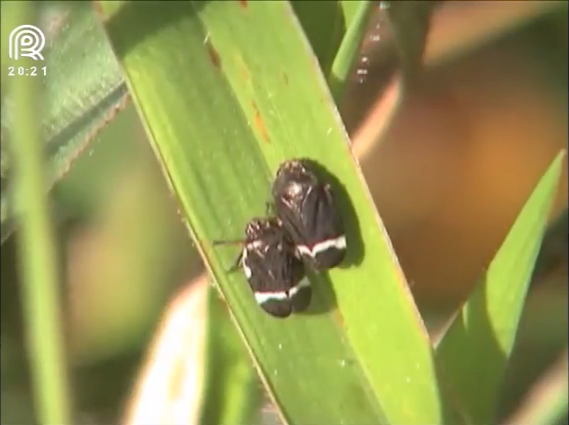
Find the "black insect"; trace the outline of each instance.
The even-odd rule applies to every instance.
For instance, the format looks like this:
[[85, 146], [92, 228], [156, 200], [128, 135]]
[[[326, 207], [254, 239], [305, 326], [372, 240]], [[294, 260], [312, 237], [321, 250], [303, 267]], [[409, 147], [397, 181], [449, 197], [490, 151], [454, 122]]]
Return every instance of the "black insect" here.
[[336, 206], [331, 186], [326, 183], [321, 182], [318, 176], [320, 168], [314, 161], [307, 159], [294, 159], [283, 163], [278, 170], [272, 188], [272, 193], [275, 213], [283, 221], [283, 226], [295, 245], [297, 256], [303, 259], [306, 265], [314, 271], [321, 271], [338, 266], [344, 260], [346, 249], [346, 240], [343, 222]]
[[235, 241], [218, 241], [213, 244], [243, 244], [243, 249], [230, 271], [234, 271], [241, 267], [244, 272], [258, 304], [268, 313], [276, 317], [284, 318], [290, 316], [292, 312], [304, 311], [310, 303], [312, 292], [309, 281], [305, 277], [304, 264], [295, 255], [294, 247], [283, 227], [281, 220], [275, 217], [255, 218], [248, 223], [245, 230], [246, 236], [245, 240]]

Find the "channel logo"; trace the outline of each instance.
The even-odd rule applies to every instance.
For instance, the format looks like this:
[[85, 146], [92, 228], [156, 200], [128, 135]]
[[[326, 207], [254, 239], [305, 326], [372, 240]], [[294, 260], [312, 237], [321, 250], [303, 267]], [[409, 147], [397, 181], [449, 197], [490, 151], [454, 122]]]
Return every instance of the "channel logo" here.
[[41, 52], [45, 45], [45, 36], [41, 30], [37, 27], [32, 25], [22, 25], [15, 28], [9, 35], [9, 57], [14, 60], [17, 60], [21, 57], [28, 57], [34, 60], [45, 60]]

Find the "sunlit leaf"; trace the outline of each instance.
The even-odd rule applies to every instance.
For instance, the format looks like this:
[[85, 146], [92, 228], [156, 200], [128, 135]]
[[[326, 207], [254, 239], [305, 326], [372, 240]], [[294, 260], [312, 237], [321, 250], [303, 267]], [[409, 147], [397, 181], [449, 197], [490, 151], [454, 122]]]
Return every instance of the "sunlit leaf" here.
[[[129, 87], [166, 174], [181, 203], [193, 235], [230, 308], [269, 389], [287, 421], [294, 423], [441, 423], [448, 412], [442, 406], [429, 340], [357, 167], [351, 155], [347, 138], [320, 70], [288, 2], [237, 2], [131, 2], [124, 4], [101, 2], [110, 39], [125, 69]], [[328, 275], [310, 276], [315, 292], [309, 313], [280, 321], [269, 316], [257, 306], [242, 274], [229, 275], [226, 271], [237, 255], [238, 248], [212, 247], [212, 240], [241, 237], [245, 223], [253, 216], [264, 214], [273, 172], [284, 159], [299, 156], [314, 157], [337, 177], [340, 208], [345, 217], [349, 246], [346, 268], [331, 271]]]
[[523, 209], [480, 283], [437, 347], [437, 359], [444, 372], [443, 376], [453, 389], [453, 393], [466, 413], [477, 424], [492, 423], [499, 398], [499, 391], [514, 343], [522, 310], [552, 203], [556, 192], [565, 155], [564, 152], [558, 155], [542, 178]]

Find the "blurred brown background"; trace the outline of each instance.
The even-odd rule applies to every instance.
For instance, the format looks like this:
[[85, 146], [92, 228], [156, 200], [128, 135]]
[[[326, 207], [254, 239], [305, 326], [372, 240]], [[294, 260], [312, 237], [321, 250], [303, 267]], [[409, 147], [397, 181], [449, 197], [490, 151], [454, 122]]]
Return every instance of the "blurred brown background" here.
[[[417, 297], [454, 303], [466, 296], [499, 247], [525, 201], [556, 154], [567, 146], [566, 15], [542, 19], [486, 45], [473, 47], [467, 52], [455, 52], [455, 58], [441, 62], [435, 48], [427, 49], [427, 72], [404, 100], [402, 107], [382, 138], [371, 143], [366, 133], [361, 141], [370, 145], [359, 149], [363, 154], [360, 159], [369, 186], [407, 276]], [[507, 6], [514, 18], [522, 12], [514, 10], [532, 8], [531, 2], [462, 2], [458, 5], [446, 4], [435, 17], [429, 43], [435, 46], [456, 35], [456, 21], [463, 21], [467, 28], [488, 29], [488, 17]], [[370, 126], [374, 123], [365, 123], [366, 115], [373, 121], [374, 111], [364, 111], [361, 105], [374, 106], [374, 85], [381, 86], [382, 80], [374, 81], [372, 71], [365, 88], [354, 82], [353, 95], [344, 108], [348, 129]], [[567, 205], [567, 170], [565, 166], [553, 214], [556, 218]]]

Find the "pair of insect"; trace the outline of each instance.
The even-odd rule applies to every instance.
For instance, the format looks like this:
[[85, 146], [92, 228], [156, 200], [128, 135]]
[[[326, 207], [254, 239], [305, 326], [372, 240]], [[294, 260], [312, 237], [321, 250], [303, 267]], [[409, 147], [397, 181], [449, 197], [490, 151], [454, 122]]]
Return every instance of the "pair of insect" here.
[[314, 161], [307, 159], [295, 159], [284, 162], [279, 168], [272, 189], [273, 202], [268, 204], [268, 209], [274, 212], [273, 216], [252, 219], [245, 227], [245, 240], [233, 241], [215, 241], [214, 245], [227, 244], [239, 244], [243, 246], [242, 251], [230, 271], [234, 271], [241, 267], [260, 307], [273, 316], [281, 318], [288, 317], [294, 312], [302, 312], [309, 306], [312, 295], [310, 284], [305, 275], [306, 268], [318, 272], [338, 266], [344, 260], [346, 249], [346, 240], [343, 223], [336, 206], [334, 194], [330, 185], [321, 181], [318, 171], [319, 167]]

